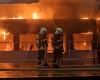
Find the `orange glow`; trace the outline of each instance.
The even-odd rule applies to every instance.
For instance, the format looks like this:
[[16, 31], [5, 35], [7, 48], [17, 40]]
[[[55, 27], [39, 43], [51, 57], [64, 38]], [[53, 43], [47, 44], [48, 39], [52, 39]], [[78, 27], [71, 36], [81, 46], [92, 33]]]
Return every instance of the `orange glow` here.
[[3, 40], [6, 40], [6, 32], [5, 33], [4, 31], [0, 33], [3, 34]]
[[3, 40], [7, 40], [6, 39], [9, 34], [9, 33], [5, 31], [7, 30], [2, 29], [0, 29], [0, 34], [3, 36]]
[[97, 18], [96, 19], [96, 20], [100, 20], [100, 17], [99, 17]]
[[1, 19], [7, 19], [5, 17]]
[[16, 19], [14, 16], [12, 19]]
[[8, 33], [4, 31], [1, 32], [1, 33], [3, 36], [3, 40], [6, 40], [6, 38], [9, 33]]
[[2, 18], [0, 18], [0, 19], [5, 20], [7, 18], [4, 17]]
[[39, 17], [37, 13], [35, 11], [32, 15], [33, 20], [34, 19], [38, 19]]
[[92, 36], [92, 32], [88, 32], [85, 34], [91, 34]]
[[87, 32], [86, 33], [82, 33], [80, 34], [92, 35], [92, 32]]
[[[15, 17], [16, 16], [12, 17], [9, 18], [7, 17], [0, 18], [1, 20], [10, 19], [27, 19], [29, 18], [25, 18], [20, 15], [21, 16]], [[35, 12], [34, 13], [33, 12], [31, 16], [33, 16], [29, 19], [39, 19], [39, 17], [37, 13]]]
[[9, 44], [8, 42], [5, 49], [5, 51], [9, 51], [13, 50], [13, 44], [11, 40]]
[[[48, 14], [44, 12], [45, 13], [37, 12], [33, 12], [33, 13], [27, 16], [28, 15], [22, 15], [16, 16], [16, 15], [11, 17], [7, 17], [7, 16], [0, 17], [0, 20], [11, 19], [53, 19], [52, 15], [50, 13]], [[28, 18], [28, 16], [29, 16], [29, 17]]]
[[88, 20], [90, 18], [86, 17], [81, 17], [80, 19]]
[[10, 19], [25, 19], [21, 16], [17, 17], [8, 18], [4, 17], [5, 18], [0, 18], [1, 20]]
[[19, 16], [18, 19], [25, 19], [21, 16]]
[[85, 42], [82, 44], [85, 46], [88, 44]]

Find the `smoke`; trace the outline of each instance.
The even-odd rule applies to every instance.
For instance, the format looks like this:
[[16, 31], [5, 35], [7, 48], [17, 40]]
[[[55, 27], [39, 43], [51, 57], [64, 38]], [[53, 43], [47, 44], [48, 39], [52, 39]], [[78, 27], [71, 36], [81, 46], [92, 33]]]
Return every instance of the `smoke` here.
[[59, 0], [58, 4], [56, 6], [56, 15], [58, 19], [58, 17], [63, 18], [80, 18], [82, 16], [87, 16], [92, 17], [93, 15], [93, 11], [95, 6], [93, 5], [95, 4], [94, 1], [94, 0], [89, 1], [91, 0], [61, 0], [63, 1]]
[[[21, 16], [25, 18], [30, 19], [32, 18], [32, 13], [36, 12], [40, 17], [41, 18], [52, 18], [53, 10], [52, 11], [53, 7], [52, 9], [49, 4], [46, 5], [44, 4], [47, 4], [42, 1], [40, 1], [40, 3], [26, 4], [0, 4], [0, 17], [9, 17], [7, 18], [12, 17], [16, 17]], [[48, 8], [46, 8], [47, 6], [48, 5]]]
[[93, 15], [94, 3], [95, 5], [94, 1], [96, 0], [90, 0], [92, 1], [88, 0], [40, 0], [40, 2], [39, 3], [27, 4], [0, 4], [0, 17], [17, 17], [21, 15], [22, 16], [25, 18], [29, 19], [32, 18], [32, 14], [33, 12], [37, 12], [41, 19], [43, 18], [45, 19], [60, 18], [77, 18], [81, 16], [88, 16], [92, 17]]

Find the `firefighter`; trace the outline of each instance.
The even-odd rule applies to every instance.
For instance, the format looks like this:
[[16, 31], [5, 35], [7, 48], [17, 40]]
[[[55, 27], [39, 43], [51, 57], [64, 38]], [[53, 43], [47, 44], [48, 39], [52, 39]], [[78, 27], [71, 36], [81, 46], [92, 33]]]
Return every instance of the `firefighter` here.
[[63, 54], [63, 30], [62, 29], [57, 27], [55, 33], [53, 35], [52, 39], [53, 53], [54, 54], [53, 61], [53, 67], [58, 68], [61, 61], [61, 58]]
[[47, 51], [48, 44], [47, 39], [47, 29], [44, 27], [43, 26], [40, 30], [37, 41], [38, 51], [38, 65], [43, 66], [48, 66], [46, 59]]

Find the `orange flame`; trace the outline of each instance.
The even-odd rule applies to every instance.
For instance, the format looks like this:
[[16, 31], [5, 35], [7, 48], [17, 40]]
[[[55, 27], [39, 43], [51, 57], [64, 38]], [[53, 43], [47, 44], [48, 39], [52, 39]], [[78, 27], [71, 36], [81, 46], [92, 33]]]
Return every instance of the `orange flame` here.
[[25, 19], [21, 16], [19, 16], [18, 19]]
[[85, 46], [88, 44], [85, 42], [82, 44]]
[[33, 20], [34, 19], [38, 19], [39, 17], [35, 11], [32, 15]]
[[96, 19], [96, 20], [100, 20], [100, 17], [99, 17], [97, 18]]
[[16, 19], [16, 17], [11, 18], [14, 19]]
[[[9, 17], [4, 17], [0, 18], [1, 20], [10, 19], [27, 19], [22, 17], [23, 16], [19, 16], [17, 17], [13, 17], [7, 18]], [[31, 19], [39, 19], [39, 17], [37, 13], [35, 12], [33, 12], [32, 15]]]
[[3, 40], [6, 40], [7, 36], [11, 33], [6, 32], [6, 30], [4, 29], [0, 29], [0, 33], [3, 37]]
[[88, 20], [90, 18], [88, 17], [81, 17], [80, 19]]

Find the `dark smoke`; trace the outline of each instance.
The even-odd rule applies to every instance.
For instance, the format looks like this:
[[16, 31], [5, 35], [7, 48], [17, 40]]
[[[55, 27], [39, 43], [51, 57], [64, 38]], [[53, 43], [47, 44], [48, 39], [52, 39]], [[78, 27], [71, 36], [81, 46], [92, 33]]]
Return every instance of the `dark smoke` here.
[[43, 17], [40, 18], [54, 18], [52, 17], [61, 18], [79, 18], [81, 16], [86, 16], [84, 15], [92, 17], [94, 12], [93, 12], [95, 8], [94, 9], [95, 5], [94, 7], [95, 3], [95, 0], [40, 0], [40, 2], [39, 3], [27, 4], [0, 4], [0, 17], [16, 17], [20, 15], [21, 15], [25, 18], [32, 18], [32, 12], [39, 12], [39, 15]]

